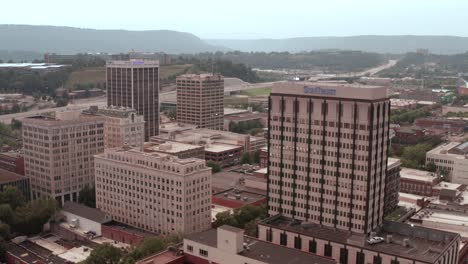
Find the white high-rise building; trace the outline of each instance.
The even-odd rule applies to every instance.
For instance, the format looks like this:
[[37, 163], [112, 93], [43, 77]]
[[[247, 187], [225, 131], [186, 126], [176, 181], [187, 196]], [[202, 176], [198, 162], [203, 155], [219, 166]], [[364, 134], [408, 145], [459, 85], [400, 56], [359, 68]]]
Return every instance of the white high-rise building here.
[[384, 87], [302, 82], [288, 82], [274, 86], [270, 97], [269, 126], [269, 153], [268, 206], [270, 215], [280, 214], [299, 220], [359, 233], [369, 233], [383, 223], [385, 184], [387, 165], [388, 135], [390, 103]]
[[194, 158], [180, 159], [175, 156], [153, 152], [141, 151], [126, 146], [122, 148], [106, 149], [104, 153], [95, 156], [96, 192], [96, 202], [97, 208], [111, 215], [113, 220], [152, 232], [163, 234], [177, 233], [188, 234], [208, 230], [211, 226], [211, 168], [207, 167], [204, 160]]

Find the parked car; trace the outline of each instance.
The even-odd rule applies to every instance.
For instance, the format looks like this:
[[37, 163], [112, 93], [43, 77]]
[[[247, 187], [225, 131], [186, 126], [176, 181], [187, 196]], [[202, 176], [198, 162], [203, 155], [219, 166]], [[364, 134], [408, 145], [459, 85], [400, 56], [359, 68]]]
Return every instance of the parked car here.
[[373, 237], [369, 237], [371, 238], [367, 239], [367, 243], [373, 245], [373, 244], [377, 244], [383, 242], [384, 242], [384, 238], [383, 237], [379, 237], [375, 236]]

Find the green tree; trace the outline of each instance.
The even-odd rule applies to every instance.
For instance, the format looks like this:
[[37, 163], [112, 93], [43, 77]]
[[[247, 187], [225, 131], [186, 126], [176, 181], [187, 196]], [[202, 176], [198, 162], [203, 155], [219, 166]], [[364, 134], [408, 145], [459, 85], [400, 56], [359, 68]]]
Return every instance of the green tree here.
[[85, 185], [85, 186], [81, 191], [80, 189], [78, 202], [85, 205], [89, 207], [95, 208], [96, 206], [96, 199], [95, 186], [90, 187], [89, 185]]
[[405, 167], [419, 169], [425, 168], [424, 167], [426, 157], [426, 153], [431, 149], [432, 149], [432, 144], [422, 143], [413, 146], [409, 146], [404, 148], [401, 156], [402, 166]]
[[258, 151], [253, 152], [251, 156], [252, 160], [253, 163], [256, 164], [260, 163], [260, 150], [256, 150]]
[[432, 162], [429, 162], [426, 166], [426, 170], [432, 172], [436, 172], [437, 169], [435, 163], [431, 161]]
[[241, 157], [240, 163], [243, 164], [250, 164], [252, 163], [251, 156], [249, 152], [245, 152]]
[[212, 173], [216, 173], [221, 171], [221, 168], [219, 164], [215, 162], [212, 161], [208, 161], [207, 164], [208, 167], [212, 168]]
[[16, 130], [20, 130], [22, 127], [22, 122], [13, 118], [11, 121], [11, 125], [12, 129]]
[[6, 239], [5, 240], [10, 238], [10, 226], [8, 224], [4, 223], [0, 223], [0, 236], [1, 240], [2, 240]]
[[108, 243], [103, 243], [105, 244], [98, 245], [91, 253], [84, 262], [84, 264], [117, 264], [119, 263], [122, 256], [123, 256], [123, 252], [119, 249], [115, 247]]
[[36, 234], [42, 231], [44, 225], [51, 217], [56, 211], [58, 207], [55, 199], [48, 197], [43, 197], [29, 202], [23, 206], [16, 208], [15, 212], [16, 220], [13, 226], [14, 231], [24, 235], [29, 235]]
[[22, 193], [18, 188], [10, 186], [7, 186], [0, 194], [0, 204], [9, 204], [14, 211], [17, 207], [24, 205], [26, 200]]
[[2, 222], [10, 225], [14, 223], [15, 217], [15, 215], [13, 210], [10, 205], [11, 204], [0, 204], [0, 221]]

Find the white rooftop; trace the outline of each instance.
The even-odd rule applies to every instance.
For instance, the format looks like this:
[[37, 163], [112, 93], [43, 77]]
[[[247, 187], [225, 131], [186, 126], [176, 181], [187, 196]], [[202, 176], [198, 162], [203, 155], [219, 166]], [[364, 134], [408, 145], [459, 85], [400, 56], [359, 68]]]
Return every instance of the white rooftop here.
[[461, 144], [460, 142], [448, 142], [450, 143], [445, 143], [441, 145], [440, 145], [433, 149], [427, 152], [427, 154], [440, 155], [445, 155], [453, 157], [451, 158], [462, 159], [466, 159], [464, 155], [460, 155], [451, 153], [448, 153], [448, 151], [457, 146]]
[[401, 179], [408, 179], [417, 181], [428, 182], [433, 182], [437, 177], [435, 173], [421, 170], [406, 168], [401, 167], [400, 175]]
[[213, 144], [212, 144], [205, 146], [205, 151], [214, 152], [222, 152], [231, 150], [239, 148], [241, 146], [235, 145], [221, 144], [215, 143]]

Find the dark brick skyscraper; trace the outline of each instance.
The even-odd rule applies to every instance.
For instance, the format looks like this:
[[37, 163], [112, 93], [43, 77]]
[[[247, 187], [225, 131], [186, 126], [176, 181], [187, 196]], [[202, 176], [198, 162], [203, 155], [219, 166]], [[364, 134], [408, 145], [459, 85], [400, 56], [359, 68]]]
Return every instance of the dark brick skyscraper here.
[[139, 114], [144, 116], [145, 124], [145, 139], [148, 140], [150, 136], [159, 135], [159, 61], [134, 60], [128, 61], [111, 61], [107, 62], [106, 72], [107, 90], [107, 106], [120, 106], [134, 108]]

